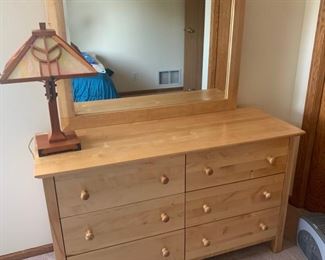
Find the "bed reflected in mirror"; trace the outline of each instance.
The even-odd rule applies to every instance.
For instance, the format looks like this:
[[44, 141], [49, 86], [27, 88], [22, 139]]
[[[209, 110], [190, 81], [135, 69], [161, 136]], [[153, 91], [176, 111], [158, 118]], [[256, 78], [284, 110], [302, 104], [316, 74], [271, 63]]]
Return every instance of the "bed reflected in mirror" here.
[[98, 0], [87, 1], [73, 0], [65, 0], [65, 16], [68, 40], [78, 49], [88, 62], [94, 66], [98, 72], [97, 76], [90, 78], [79, 78], [72, 81], [73, 98], [75, 102], [82, 102], [166, 93], [177, 93], [186, 91], [203, 90], [208, 88], [208, 73], [211, 11], [211, 0], [109, 0], [102, 1]]

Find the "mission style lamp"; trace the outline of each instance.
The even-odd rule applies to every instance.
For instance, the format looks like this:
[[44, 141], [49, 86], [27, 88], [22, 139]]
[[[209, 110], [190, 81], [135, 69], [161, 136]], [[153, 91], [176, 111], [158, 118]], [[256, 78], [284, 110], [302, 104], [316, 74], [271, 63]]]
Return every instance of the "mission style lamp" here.
[[60, 79], [66, 79], [76, 77], [81, 77], [92, 76], [96, 74], [96, 70], [73, 48], [57, 35], [55, 31], [46, 29], [45, 23], [40, 23], [40, 29], [32, 32], [32, 36], [27, 41], [13, 56], [7, 63], [0, 79], [1, 84], [15, 83], [35, 81], [40, 81], [44, 83], [48, 105], [51, 124], [51, 133], [47, 134], [37, 134], [35, 138], [37, 150], [40, 156], [69, 151], [80, 150], [81, 146], [80, 141], [75, 132], [65, 132], [61, 131], [58, 113], [56, 85], [56, 81]]

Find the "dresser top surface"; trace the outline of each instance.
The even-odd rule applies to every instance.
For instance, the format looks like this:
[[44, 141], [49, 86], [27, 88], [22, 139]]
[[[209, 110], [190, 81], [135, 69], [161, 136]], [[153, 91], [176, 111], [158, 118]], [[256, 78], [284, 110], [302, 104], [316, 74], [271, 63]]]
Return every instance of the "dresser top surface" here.
[[40, 178], [50, 177], [58, 174], [71, 173], [91, 168], [159, 157], [233, 145], [253, 142], [282, 137], [301, 135], [305, 133], [300, 129], [265, 113], [260, 110], [252, 108], [242, 108], [234, 110], [190, 116], [110, 126], [95, 128], [78, 130], [77, 134], [81, 140], [82, 151], [64, 153], [35, 159], [35, 177]]

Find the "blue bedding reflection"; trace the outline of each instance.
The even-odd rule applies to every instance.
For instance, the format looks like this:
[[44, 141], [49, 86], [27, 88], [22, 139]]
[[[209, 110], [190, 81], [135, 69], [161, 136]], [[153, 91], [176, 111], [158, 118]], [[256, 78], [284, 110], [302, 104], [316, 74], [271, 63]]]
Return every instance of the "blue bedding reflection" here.
[[118, 95], [116, 89], [112, 80], [106, 73], [98, 73], [97, 75], [92, 77], [78, 78], [74, 78], [72, 81], [73, 93], [74, 101], [77, 102], [95, 101], [96, 100], [111, 99], [118, 98]]
[[[83, 102], [110, 99], [119, 98], [114, 84], [110, 76], [114, 73], [109, 70], [105, 70], [103, 65], [94, 58], [87, 53], [82, 51], [82, 54], [86, 59], [99, 73], [95, 76], [91, 77], [77, 78], [72, 79], [73, 96], [75, 102]], [[92, 60], [89, 59], [92, 58]]]

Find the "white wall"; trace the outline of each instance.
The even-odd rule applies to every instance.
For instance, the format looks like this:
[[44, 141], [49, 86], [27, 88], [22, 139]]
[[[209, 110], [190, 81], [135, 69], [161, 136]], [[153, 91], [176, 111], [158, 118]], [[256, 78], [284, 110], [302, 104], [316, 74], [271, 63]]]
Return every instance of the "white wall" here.
[[[240, 105], [252, 105], [261, 108], [270, 113], [283, 119], [299, 125], [303, 114], [306, 85], [306, 78], [308, 78], [310, 62], [310, 57], [312, 52], [313, 40], [317, 18], [316, 10], [318, 1], [305, 1], [301, 0], [293, 1], [269, 0], [247, 0], [241, 66], [238, 101]], [[296, 66], [299, 60], [298, 71]], [[304, 29], [302, 34], [302, 26]]]
[[158, 72], [166, 70], [179, 70], [183, 71], [184, 61], [184, 37], [185, 15], [185, 4], [184, 0], [144, 0], [140, 1], [128, 0], [112, 0], [100, 1], [96, 0], [90, 1], [67, 0], [67, 13], [69, 24], [71, 41], [78, 45], [80, 49], [96, 53], [101, 61], [110, 67], [115, 72], [113, 79], [119, 92], [158, 88], [167, 86], [158, 84]]
[[[21, 83], [23, 84], [0, 85], [0, 255], [38, 246], [51, 242], [47, 213], [41, 181], [33, 178], [33, 159], [27, 148], [28, 142], [35, 132], [49, 130], [49, 124], [46, 100], [43, 87], [40, 83]], [[1, 0], [0, 5], [0, 72], [4, 67], [5, 63], [9, 58], [27, 39], [31, 34], [31, 29], [37, 29], [39, 21], [44, 21], [44, 10], [41, 0], [17, 0], [5, 1]]]

